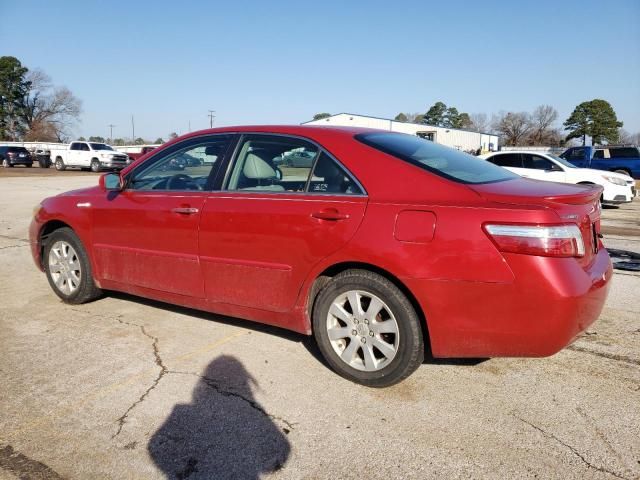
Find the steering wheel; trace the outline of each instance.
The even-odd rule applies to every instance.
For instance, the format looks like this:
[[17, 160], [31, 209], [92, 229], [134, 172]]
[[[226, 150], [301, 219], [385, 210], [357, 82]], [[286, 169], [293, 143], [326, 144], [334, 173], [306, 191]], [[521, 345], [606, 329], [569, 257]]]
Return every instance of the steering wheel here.
[[168, 178], [166, 185], [168, 190], [202, 190], [201, 186], [196, 183], [193, 178], [188, 175], [180, 173], [172, 176]]

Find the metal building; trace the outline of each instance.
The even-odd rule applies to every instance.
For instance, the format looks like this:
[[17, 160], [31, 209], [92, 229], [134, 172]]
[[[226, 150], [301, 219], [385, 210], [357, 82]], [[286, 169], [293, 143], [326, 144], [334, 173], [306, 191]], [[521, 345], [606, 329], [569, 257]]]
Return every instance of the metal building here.
[[476, 151], [480, 148], [483, 153], [498, 149], [498, 136], [491, 134], [459, 129], [447, 128], [407, 122], [401, 122], [389, 119], [346, 113], [340, 113], [323, 119], [304, 122], [303, 125], [323, 125], [364, 127], [410, 134], [419, 136], [438, 143], [463, 151]]

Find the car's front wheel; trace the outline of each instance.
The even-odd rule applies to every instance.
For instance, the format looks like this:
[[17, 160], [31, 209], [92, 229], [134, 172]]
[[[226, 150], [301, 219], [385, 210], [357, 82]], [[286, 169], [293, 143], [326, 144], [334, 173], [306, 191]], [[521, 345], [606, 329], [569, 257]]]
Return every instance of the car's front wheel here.
[[96, 173], [100, 171], [100, 162], [97, 160], [95, 159], [91, 161], [90, 168], [92, 172], [96, 172]]
[[86, 252], [79, 238], [70, 228], [61, 228], [53, 232], [48, 238], [44, 252], [43, 261], [47, 278], [52, 289], [64, 302], [72, 304], [81, 304], [97, 298], [101, 295], [101, 291], [94, 283], [91, 266]]
[[398, 287], [387, 279], [373, 272], [353, 269], [342, 272], [331, 279], [316, 297], [313, 310], [313, 321], [314, 335], [320, 350], [331, 367], [338, 373], [349, 380], [371, 387], [386, 387], [402, 381], [418, 368], [424, 358], [424, 342], [419, 318], [411, 303]]
[[10, 165], [7, 159], [6, 158], [2, 160], [2, 164], [3, 168], [8, 168]]

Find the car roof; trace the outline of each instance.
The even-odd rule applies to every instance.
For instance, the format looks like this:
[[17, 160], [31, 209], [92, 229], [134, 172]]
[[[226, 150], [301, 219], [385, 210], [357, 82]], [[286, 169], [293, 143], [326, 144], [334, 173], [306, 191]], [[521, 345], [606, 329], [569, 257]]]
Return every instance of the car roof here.
[[[380, 132], [381, 130], [367, 128], [343, 126], [326, 126], [290, 125], [244, 125], [240, 126], [228, 126], [202, 130], [191, 133], [178, 138], [186, 138], [205, 134], [226, 133], [266, 133], [296, 135], [308, 137], [323, 136], [334, 134], [337, 136], [347, 136], [352, 137], [360, 133], [375, 132]], [[391, 133], [399, 133], [397, 132], [388, 132]]]

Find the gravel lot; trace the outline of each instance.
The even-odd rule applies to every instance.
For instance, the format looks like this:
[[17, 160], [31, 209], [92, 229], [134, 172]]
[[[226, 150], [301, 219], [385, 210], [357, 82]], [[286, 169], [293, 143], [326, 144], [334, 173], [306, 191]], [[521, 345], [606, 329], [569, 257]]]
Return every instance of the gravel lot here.
[[[43, 197], [96, 183], [96, 175], [19, 169], [0, 174], [0, 478], [43, 479], [76, 478], [273, 478], [278, 479], [381, 478], [640, 478], [640, 274], [616, 272], [609, 300], [599, 321], [570, 347], [547, 359], [502, 359], [426, 362], [410, 379], [392, 389], [374, 390], [352, 384], [330, 372], [306, 337], [248, 322], [184, 309], [117, 293], [92, 303], [75, 307], [61, 304], [32, 262], [26, 238], [32, 209]], [[640, 199], [630, 205], [602, 212], [607, 246], [640, 250]]]

